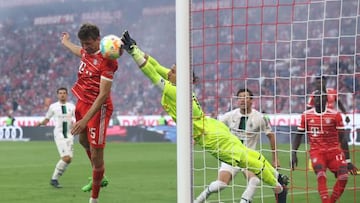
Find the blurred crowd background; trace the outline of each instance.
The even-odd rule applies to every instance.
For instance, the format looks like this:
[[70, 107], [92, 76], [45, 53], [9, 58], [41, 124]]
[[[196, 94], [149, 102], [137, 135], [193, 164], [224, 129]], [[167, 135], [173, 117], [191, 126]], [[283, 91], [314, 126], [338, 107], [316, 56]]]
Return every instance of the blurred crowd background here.
[[[360, 87], [358, 51], [359, 35], [357, 16], [359, 5], [357, 0], [306, 3], [293, 4], [291, 0], [282, 0], [278, 6], [272, 1], [206, 1], [194, 0], [192, 10], [192, 66], [199, 80], [193, 87], [208, 114], [215, 115], [227, 111], [231, 105], [232, 97], [240, 87], [249, 87], [256, 94], [255, 107], [268, 113], [300, 113], [304, 111], [307, 97], [314, 89], [314, 74], [327, 74], [329, 87], [335, 88], [349, 113], [360, 112], [360, 97], [358, 93]], [[70, 32], [72, 41], [78, 44], [77, 31], [83, 22], [92, 22], [99, 25], [103, 36], [107, 34], [121, 34], [125, 29], [129, 30], [143, 50], [155, 57], [164, 65], [169, 67], [175, 63], [175, 1], [159, 0], [71, 0], [36, 0], [18, 1], [0, 1], [0, 116], [5, 116], [10, 113], [14, 116], [40, 116], [44, 115], [50, 103], [56, 101], [56, 89], [62, 85], [70, 89], [76, 80], [79, 59], [70, 54], [60, 43], [61, 32]], [[120, 65], [115, 77], [112, 93], [116, 115], [159, 115], [162, 111], [159, 101], [160, 93], [142, 74], [131, 59], [125, 54], [118, 60]], [[71, 100], [76, 101], [72, 95]]]

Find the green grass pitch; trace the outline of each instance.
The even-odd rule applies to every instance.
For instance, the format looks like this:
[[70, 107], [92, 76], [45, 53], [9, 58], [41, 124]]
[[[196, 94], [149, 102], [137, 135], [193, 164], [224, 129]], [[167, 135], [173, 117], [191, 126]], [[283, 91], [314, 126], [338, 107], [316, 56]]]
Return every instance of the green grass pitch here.
[[[78, 143], [75, 144], [75, 155], [72, 163], [68, 168], [66, 172], [59, 180], [64, 187], [60, 189], [52, 188], [49, 183], [54, 167], [59, 158], [53, 142], [0, 142], [0, 196], [1, 202], [18, 203], [61, 203], [65, 202], [70, 203], [88, 202], [90, 193], [82, 192], [80, 188], [87, 183], [87, 178], [92, 175], [88, 159], [84, 151]], [[109, 186], [101, 190], [100, 197], [100, 203], [176, 203], [176, 145], [169, 143], [120, 143], [112, 142], [107, 144], [105, 152], [106, 174], [110, 180]], [[293, 172], [283, 169], [283, 173], [292, 176], [292, 186], [297, 186], [290, 191], [288, 202], [304, 203], [309, 202], [321, 202], [317, 193], [314, 173], [297, 170]], [[195, 196], [201, 191], [200, 185], [209, 184], [216, 176], [217, 172], [216, 167], [218, 162], [213, 158], [206, 155], [207, 169], [203, 170], [204, 156], [200, 153], [195, 153], [194, 161], [195, 171], [194, 170]], [[340, 201], [345, 203], [360, 201], [359, 189], [360, 185], [360, 176], [350, 176], [347, 188]], [[234, 199], [236, 203], [244, 189], [240, 187], [231, 187], [220, 193], [222, 202], [229, 203]], [[269, 188], [264, 187], [259, 189], [253, 202], [274, 202], [273, 194]], [[288, 168], [288, 153], [280, 153], [281, 163], [284, 168]], [[240, 173], [233, 182], [244, 185], [244, 179]], [[299, 155], [300, 169], [305, 167], [305, 157]], [[333, 183], [334, 177], [328, 172], [329, 185]], [[210, 198], [211, 202], [216, 202], [217, 195], [215, 194]], [[288, 149], [289, 145], [280, 145], [284, 149]], [[355, 162], [360, 166], [360, 159]], [[231, 195], [234, 190], [234, 197]], [[306, 186], [310, 189], [305, 190]]]

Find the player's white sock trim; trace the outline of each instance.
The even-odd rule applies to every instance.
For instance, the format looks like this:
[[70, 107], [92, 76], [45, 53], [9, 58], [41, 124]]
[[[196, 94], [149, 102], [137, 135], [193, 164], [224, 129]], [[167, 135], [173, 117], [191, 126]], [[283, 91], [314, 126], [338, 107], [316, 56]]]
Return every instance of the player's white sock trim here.
[[247, 201], [251, 201], [253, 199], [254, 193], [255, 195], [257, 185], [261, 184], [260, 183], [260, 179], [259, 178], [255, 176], [256, 177], [251, 177], [245, 190], [242, 195], [242, 199], [246, 199]]
[[52, 177], [52, 179], [56, 179], [57, 180], [65, 171], [68, 165], [66, 162], [61, 159], [57, 162], [57, 163], [54, 170]]
[[211, 183], [208, 188], [207, 188], [196, 198], [195, 202], [198, 203], [202, 203], [208, 198], [210, 194], [221, 191], [222, 190], [227, 187], [227, 185], [226, 183], [219, 180], [216, 180]]
[[89, 200], [89, 203], [98, 203], [98, 199], [92, 198], [92, 196]]

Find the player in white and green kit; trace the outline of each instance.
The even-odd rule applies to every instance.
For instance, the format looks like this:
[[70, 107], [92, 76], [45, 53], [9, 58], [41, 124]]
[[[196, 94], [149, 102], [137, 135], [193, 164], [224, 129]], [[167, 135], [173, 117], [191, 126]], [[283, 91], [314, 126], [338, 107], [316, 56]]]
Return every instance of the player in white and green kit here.
[[[258, 152], [245, 147], [237, 137], [231, 133], [226, 125], [215, 119], [205, 116], [195, 95], [193, 95], [192, 111], [193, 129], [193, 138], [197, 144], [198, 144], [218, 159], [233, 166], [238, 166], [242, 168], [246, 168], [254, 173], [265, 183], [273, 187], [274, 187], [276, 193], [282, 192], [283, 188], [277, 179], [278, 173], [264, 157]], [[124, 44], [122, 48], [126, 50], [132, 57], [141, 70], [151, 81], [155, 85], [162, 91], [161, 103], [164, 109], [172, 118], [176, 123], [176, 67], [175, 65], [170, 69], [164, 67], [160, 64], [152, 57], [143, 53], [137, 46], [135, 41], [130, 36], [126, 30], [121, 37]]]
[[63, 187], [59, 184], [58, 179], [65, 171], [69, 164], [71, 163], [73, 155], [73, 148], [74, 138], [70, 131], [73, 123], [75, 120], [75, 105], [67, 101], [68, 93], [67, 88], [63, 87], [57, 88], [57, 95], [58, 101], [50, 105], [45, 117], [42, 121], [37, 124], [38, 126], [45, 125], [53, 118], [54, 120], [54, 139], [60, 156], [60, 160], [56, 164], [50, 183], [53, 187], [58, 188]]

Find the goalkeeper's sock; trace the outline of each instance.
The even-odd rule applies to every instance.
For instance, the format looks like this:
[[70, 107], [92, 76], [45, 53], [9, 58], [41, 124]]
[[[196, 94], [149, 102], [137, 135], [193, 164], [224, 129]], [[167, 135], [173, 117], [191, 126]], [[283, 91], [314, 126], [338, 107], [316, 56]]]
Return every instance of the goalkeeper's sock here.
[[65, 171], [68, 165], [68, 163], [67, 163], [61, 159], [57, 162], [57, 163], [52, 176], [52, 179], [57, 180]]
[[133, 45], [131, 50], [130, 53], [130, 54], [133, 58], [136, 63], [139, 67], [144, 66], [142, 65], [146, 62], [145, 53], [139, 49], [136, 45]]
[[208, 188], [207, 188], [196, 198], [195, 202], [197, 203], [201, 203], [205, 202], [206, 199], [213, 193], [218, 192], [226, 188], [227, 184], [224, 182], [217, 180], [211, 183]]
[[260, 184], [261, 181], [260, 180], [256, 175], [255, 177], [251, 177], [248, 182], [248, 184], [246, 188], [241, 197], [242, 200], [247, 200], [244, 202], [248, 201], [246, 202], [251, 202], [252, 199], [256, 191], [256, 188], [258, 184]]

